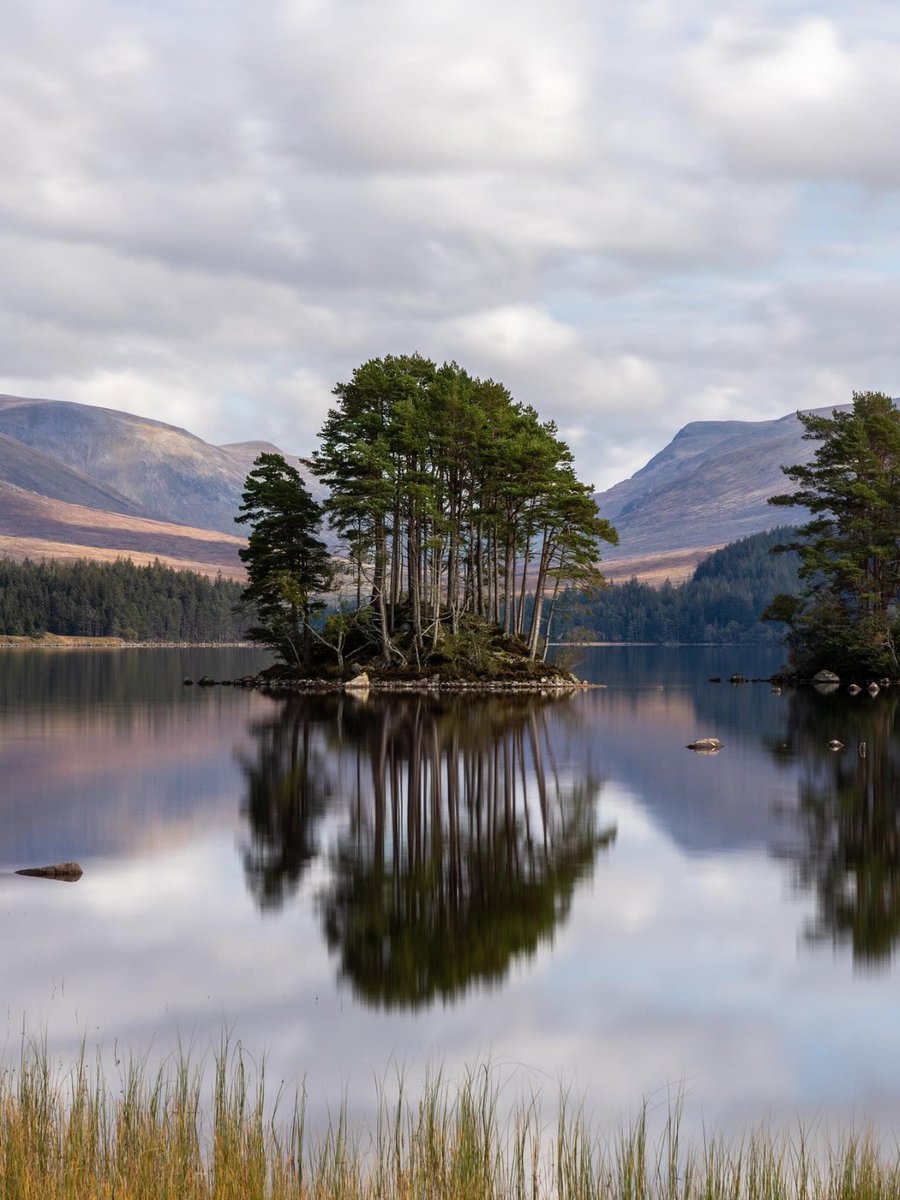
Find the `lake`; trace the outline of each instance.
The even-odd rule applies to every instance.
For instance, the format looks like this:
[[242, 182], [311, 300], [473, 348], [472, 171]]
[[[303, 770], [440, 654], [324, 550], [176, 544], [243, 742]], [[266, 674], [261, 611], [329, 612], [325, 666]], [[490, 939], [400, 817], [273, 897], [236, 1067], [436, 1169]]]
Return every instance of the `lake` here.
[[[868, 1119], [887, 1129], [900, 1119], [897, 945], [900, 932], [897, 697], [775, 693], [767, 683], [711, 684], [709, 676], [768, 676], [783, 656], [746, 648], [608, 647], [585, 650], [578, 671], [608, 687], [562, 698], [304, 697], [282, 702], [240, 689], [183, 687], [183, 676], [229, 678], [259, 668], [267, 656], [251, 650], [11, 651], [0, 653], [0, 900], [4, 929], [0, 1047], [15, 1061], [24, 1035], [44, 1038], [54, 1058], [66, 1064], [84, 1043], [113, 1062], [146, 1054], [154, 1062], [184, 1045], [203, 1055], [228, 1032], [292, 1090], [305, 1078], [313, 1118], [348, 1098], [351, 1115], [371, 1110], [375, 1081], [400, 1072], [413, 1082], [440, 1064], [447, 1076], [489, 1059], [517, 1090], [571, 1088], [600, 1122], [628, 1120], [645, 1098], [662, 1109], [671, 1090], [683, 1090], [687, 1125], [739, 1129], [744, 1122]], [[85, 867], [76, 885], [18, 877], [14, 869], [71, 859]], [[704, 734], [722, 739], [717, 755], [694, 754], [685, 743]]]

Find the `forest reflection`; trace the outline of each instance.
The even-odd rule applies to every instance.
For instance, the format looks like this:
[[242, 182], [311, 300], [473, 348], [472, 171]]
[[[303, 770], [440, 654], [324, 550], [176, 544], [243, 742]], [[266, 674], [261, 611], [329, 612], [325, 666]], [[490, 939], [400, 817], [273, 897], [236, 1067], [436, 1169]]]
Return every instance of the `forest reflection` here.
[[[900, 938], [900, 732], [898, 728], [900, 697], [895, 689], [872, 700], [864, 694], [855, 699], [842, 695], [822, 696], [803, 689], [791, 697], [786, 734], [782, 745], [772, 751], [782, 757], [786, 748], [800, 758], [802, 766], [795, 826], [789, 847], [778, 852], [794, 864], [796, 885], [815, 894], [818, 912], [805, 933], [809, 942], [851, 946], [854, 964], [861, 969], [875, 969], [888, 963]], [[844, 749], [834, 752], [826, 744], [834, 737], [845, 743]]]
[[589, 769], [561, 770], [549, 736], [553, 720], [577, 719], [562, 700], [516, 697], [481, 700], [458, 696], [435, 700], [419, 697], [358, 699], [330, 696], [293, 699], [272, 719], [255, 726], [256, 756], [242, 763], [246, 780], [245, 814], [250, 836], [243, 854], [248, 887], [262, 908], [280, 907], [296, 889], [315, 858], [320, 858], [327, 871], [316, 897], [324, 936], [357, 995], [374, 1005], [415, 1007], [461, 994], [475, 982], [500, 982], [516, 958], [532, 954], [567, 917], [576, 884], [591, 872], [599, 849], [610, 844], [616, 830], [600, 826], [596, 804], [603, 782]]

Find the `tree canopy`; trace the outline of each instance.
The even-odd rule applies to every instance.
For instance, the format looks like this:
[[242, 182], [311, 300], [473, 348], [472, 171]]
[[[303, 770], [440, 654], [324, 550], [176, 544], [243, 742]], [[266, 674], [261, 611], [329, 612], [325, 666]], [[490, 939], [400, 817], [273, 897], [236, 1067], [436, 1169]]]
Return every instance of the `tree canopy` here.
[[532, 659], [546, 645], [559, 590], [566, 584], [598, 582], [599, 543], [617, 541], [613, 527], [598, 515], [590, 486], [576, 479], [570, 452], [552, 422], [542, 422], [533, 408], [515, 402], [502, 383], [475, 378], [455, 363], [436, 364], [416, 354], [368, 360], [332, 390], [337, 402], [327, 415], [311, 466], [330, 492], [324, 508], [349, 557], [358, 609], [371, 605], [385, 665], [421, 661], [447, 636], [460, 636], [468, 617], [496, 624], [525, 644]]
[[260, 624], [249, 631], [249, 637], [274, 647], [287, 662], [303, 663], [307, 657], [313, 612], [323, 604], [315, 596], [329, 588], [331, 579], [330, 555], [324, 542], [317, 537], [322, 514], [305, 485], [299, 471], [278, 454], [261, 453], [247, 478], [237, 521], [252, 525], [247, 545], [239, 553], [247, 568], [249, 583], [242, 595], [243, 606], [255, 608]]
[[[572, 583], [584, 588], [599, 583], [600, 543], [618, 540], [614, 528], [598, 515], [591, 486], [576, 479], [571, 453], [552, 422], [541, 421], [533, 408], [515, 402], [503, 384], [473, 377], [456, 363], [437, 364], [415, 354], [370, 359], [332, 390], [335, 398], [308, 464], [329, 491], [321, 509], [306, 490], [300, 474], [278, 455], [262, 454], [248, 478], [238, 519], [253, 525], [248, 547], [241, 553], [251, 579], [244, 598], [256, 606], [261, 622], [252, 635], [276, 648], [287, 662], [308, 665], [314, 646], [319, 664], [327, 651], [339, 671], [348, 656], [389, 668], [429, 669], [444, 662], [497, 664], [497, 635], [513, 643], [520, 662], [545, 654], [560, 591]], [[316, 617], [317, 596], [331, 588], [340, 610], [323, 622]], [[319, 534], [323, 514], [340, 543], [332, 563]]]
[[770, 615], [790, 622], [789, 646], [796, 666], [806, 673], [825, 666], [838, 671], [898, 672], [897, 638], [900, 633], [896, 607], [900, 592], [900, 414], [889, 396], [876, 392], [857, 392], [849, 411], [835, 410], [831, 417], [798, 412], [807, 438], [819, 442], [812, 462], [782, 468], [798, 489], [769, 498], [771, 504], [806, 507], [812, 516], [787, 548], [799, 551], [804, 591], [798, 602], [781, 596], [771, 605]]

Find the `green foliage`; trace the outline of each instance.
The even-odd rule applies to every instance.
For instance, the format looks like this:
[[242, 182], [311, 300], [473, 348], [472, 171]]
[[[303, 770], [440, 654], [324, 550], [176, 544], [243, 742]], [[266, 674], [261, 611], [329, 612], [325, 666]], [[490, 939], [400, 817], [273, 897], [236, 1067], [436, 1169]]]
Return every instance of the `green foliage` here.
[[[501, 626], [506, 634], [521, 638], [532, 660], [546, 646], [557, 591], [568, 582], [593, 582], [601, 541], [616, 541], [615, 530], [597, 514], [590, 487], [575, 478], [571, 454], [551, 422], [541, 422], [533, 408], [515, 403], [504, 385], [472, 377], [454, 362], [438, 366], [417, 354], [369, 360], [333, 389], [337, 402], [328, 414], [311, 465], [330, 492], [325, 509], [345, 548], [354, 573], [357, 608], [369, 604], [376, 617], [383, 665], [420, 666], [447, 636], [457, 638], [466, 615]], [[397, 636], [405, 623], [407, 639]]]
[[331, 585], [331, 563], [326, 545], [316, 537], [323, 513], [307, 490], [299, 471], [278, 454], [264, 453], [259, 455], [246, 481], [237, 521], [252, 525], [247, 546], [239, 552], [247, 568], [249, 582], [242, 595], [241, 605], [255, 608], [260, 623], [250, 631], [250, 637], [272, 647], [287, 662], [301, 664], [309, 659], [312, 616], [325, 605], [315, 597]]
[[564, 598], [560, 627], [566, 640], [577, 640], [767, 644], [779, 644], [783, 635], [781, 629], [759, 623], [762, 612], [779, 591], [788, 592], [799, 589], [796, 554], [772, 555], [772, 549], [795, 531], [784, 528], [750, 536], [716, 551], [698, 565], [691, 580], [677, 587], [668, 582], [658, 587], [633, 581], [604, 588], [589, 595], [570, 593]]
[[220, 578], [213, 580], [194, 572], [169, 568], [158, 561], [141, 567], [124, 558], [112, 563], [99, 563], [86, 560], [23, 562], [1, 559], [0, 564], [0, 634], [31, 637], [44, 632], [75, 637], [114, 636], [131, 640], [193, 642], [241, 640], [245, 635], [246, 620], [233, 612], [242, 590], [238, 583]]
[[900, 631], [897, 613], [900, 575], [900, 415], [889, 396], [875, 392], [854, 393], [851, 411], [836, 411], [829, 417], [798, 413], [808, 439], [818, 442], [812, 463], [782, 468], [799, 489], [770, 498], [770, 504], [806, 507], [813, 516], [790, 545], [801, 557], [800, 575], [805, 584], [802, 607], [794, 614], [788, 641], [794, 664], [805, 674], [826, 666], [839, 672], [898, 673], [897, 641]]

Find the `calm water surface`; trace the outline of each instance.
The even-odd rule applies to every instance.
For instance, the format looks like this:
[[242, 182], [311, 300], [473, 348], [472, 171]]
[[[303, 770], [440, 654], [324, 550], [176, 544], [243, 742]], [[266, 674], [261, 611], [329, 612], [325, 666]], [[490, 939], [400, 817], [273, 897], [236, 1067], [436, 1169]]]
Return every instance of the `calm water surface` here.
[[[266, 657], [254, 651], [1, 652], [0, 662], [0, 898], [5, 950], [0, 978], [0, 1050], [15, 1058], [24, 1031], [43, 1036], [63, 1062], [85, 1041], [108, 1052], [165, 1056], [180, 1043], [207, 1050], [227, 1029], [292, 1087], [305, 1077], [314, 1113], [348, 1095], [351, 1111], [366, 1111], [374, 1081], [399, 1068], [414, 1078], [438, 1062], [448, 1074], [488, 1057], [525, 1088], [571, 1084], [602, 1120], [617, 1120], [677, 1086], [686, 1090], [688, 1121], [735, 1129], [743, 1121], [867, 1118], [887, 1128], [900, 1120], [900, 887], [898, 698], [774, 694], [767, 684], [711, 684], [710, 675], [769, 675], [782, 656], [741, 649], [615, 647], [587, 651], [579, 670], [609, 687], [565, 699], [443, 700], [322, 697], [283, 702], [231, 688], [183, 688], [183, 675], [230, 678], [260, 667]], [[73, 885], [16, 877], [15, 867], [80, 860], [85, 877]], [[702, 734], [723, 740], [718, 756], [695, 755], [684, 744]], [[839, 754], [826, 749], [832, 736], [847, 744]]]

